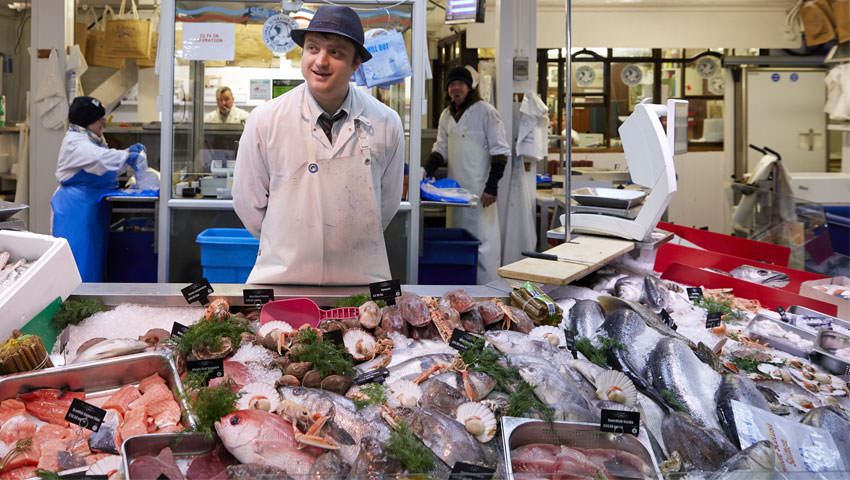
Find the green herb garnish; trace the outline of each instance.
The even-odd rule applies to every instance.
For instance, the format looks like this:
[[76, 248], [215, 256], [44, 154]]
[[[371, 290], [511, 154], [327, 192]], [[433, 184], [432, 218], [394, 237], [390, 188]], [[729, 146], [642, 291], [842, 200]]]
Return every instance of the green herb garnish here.
[[386, 393], [386, 388], [383, 384], [375, 383], [371, 383], [364, 386], [358, 391], [358, 397], [353, 399], [353, 403], [358, 411], [369, 405], [380, 405], [386, 402], [387, 398]]
[[679, 400], [671, 390], [665, 389], [661, 389], [660, 393], [663, 399], [670, 407], [679, 412], [688, 413], [687, 409], [685, 407]]
[[0, 459], [0, 471], [3, 471], [5, 468], [13, 458], [20, 454], [28, 451], [32, 446], [32, 441], [31, 437], [26, 439], [18, 440], [12, 449], [8, 451], [5, 456]]
[[53, 325], [56, 329], [61, 331], [70, 325], [77, 325], [87, 318], [99, 312], [106, 310], [106, 307], [101, 300], [94, 298], [80, 298], [82, 299], [67, 300], [63, 302], [60, 308], [54, 315], [51, 321]]
[[430, 472], [434, 467], [433, 455], [429, 449], [423, 445], [411, 430], [406, 422], [400, 422], [399, 427], [391, 432], [390, 437], [385, 446], [388, 456], [401, 463], [404, 468], [411, 473], [423, 473]]
[[617, 340], [602, 336], [597, 337], [601, 347], [595, 347], [590, 339], [585, 337], [581, 337], [576, 340], [576, 349], [584, 355], [591, 362], [599, 366], [607, 368], [607, 357], [608, 353], [614, 350], [627, 350], [626, 346]]
[[[356, 294], [336, 301], [334, 305], [335, 308], [352, 307], [359, 307], [365, 303], [371, 300], [371, 296], [364, 294]], [[382, 308], [386, 306], [386, 302], [382, 300], [377, 300], [376, 303], [378, 306]]]
[[723, 321], [739, 321], [744, 319], [744, 315], [734, 309], [729, 301], [720, 301], [712, 299], [706, 297], [702, 297], [694, 302], [695, 305], [706, 310], [708, 314], [716, 313], [720, 313]]
[[221, 342], [222, 338], [229, 338], [235, 350], [240, 346], [242, 333], [251, 333], [252, 331], [247, 321], [239, 320], [231, 315], [230, 319], [223, 321], [200, 321], [194, 324], [187, 329], [177, 343], [178, 352], [185, 357], [189, 355], [193, 350], [199, 350], [216, 351], [221, 348]]
[[741, 371], [749, 373], [760, 373], [757, 367], [761, 362], [755, 359], [746, 357], [734, 357], [731, 362]]
[[42, 480], [60, 480], [62, 479], [57, 472], [44, 469], [38, 469], [35, 471], [35, 475]]
[[333, 374], [354, 376], [353, 358], [340, 346], [332, 342], [323, 342], [319, 337], [316, 331], [312, 329], [301, 329], [296, 335], [293, 347], [290, 352], [290, 359], [297, 362], [311, 362], [314, 369], [318, 371], [322, 377]]
[[201, 388], [194, 391], [194, 399], [190, 394], [190, 402], [198, 421], [198, 424], [195, 430], [211, 437], [214, 432], [214, 423], [230, 413], [236, 411], [236, 403], [239, 397], [239, 393], [231, 391], [232, 381], [229, 379], [216, 387], [208, 388]]

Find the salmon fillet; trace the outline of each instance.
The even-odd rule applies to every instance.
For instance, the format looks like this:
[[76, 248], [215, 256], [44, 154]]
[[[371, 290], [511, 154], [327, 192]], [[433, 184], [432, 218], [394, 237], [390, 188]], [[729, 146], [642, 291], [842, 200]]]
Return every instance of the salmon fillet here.
[[162, 400], [170, 400], [174, 401], [174, 397], [168, 387], [164, 384], [154, 384], [149, 386], [143, 395], [129, 404], [129, 409], [132, 410], [136, 409], [144, 405], [148, 405], [154, 402]]
[[26, 412], [25, 404], [17, 399], [8, 399], [0, 402], [0, 425], [5, 424], [7, 420], [15, 416], [25, 414]]
[[138, 389], [131, 385], [126, 385], [113, 394], [102, 406], [103, 409], [115, 409], [123, 415], [129, 410], [129, 405], [133, 402], [141, 397]]
[[124, 418], [124, 422], [119, 428], [119, 432], [123, 441], [133, 436], [147, 434], [148, 430], [146, 422], [146, 410], [143, 405], [142, 407], [136, 409], [130, 410]]
[[152, 375], [141, 380], [138, 387], [139, 391], [143, 394], [147, 391], [148, 387], [155, 384], [160, 384], [165, 385], [166, 381], [156, 373]]

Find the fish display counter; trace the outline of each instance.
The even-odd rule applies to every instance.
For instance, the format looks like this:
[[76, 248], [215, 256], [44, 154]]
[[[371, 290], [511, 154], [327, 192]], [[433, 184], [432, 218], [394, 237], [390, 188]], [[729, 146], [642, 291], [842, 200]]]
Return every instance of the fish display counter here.
[[[849, 377], [819, 351], [840, 359], [849, 334], [843, 323], [822, 318], [815, 324], [798, 315], [796, 330], [777, 314], [725, 290], [710, 290], [666, 281], [624, 258], [574, 284], [550, 288], [524, 282], [507, 291], [484, 286], [402, 285], [400, 295], [372, 299], [368, 287], [269, 287], [224, 285], [142, 284], [83, 284], [71, 295], [50, 323], [56, 338], [44, 338], [53, 368], [0, 377], [0, 477], [29, 478], [38, 469], [58, 471], [70, 467], [115, 478], [381, 478], [418, 474], [433, 478], [625, 478], [764, 476], [845, 478], [850, 462]], [[113, 379], [106, 393], [88, 395], [102, 365], [133, 361], [141, 355], [167, 359], [174, 373], [163, 376], [175, 397], [144, 401], [151, 379], [142, 374]], [[93, 444], [94, 431], [62, 435], [48, 447], [36, 446], [53, 429], [75, 429], [66, 417], [75, 399], [91, 406], [90, 415], [108, 420], [117, 434]], [[815, 338], [812, 349], [787, 349], [792, 333], [806, 331], [800, 338]], [[177, 402], [182, 419], [177, 423], [165, 401]], [[50, 372], [49, 385], [31, 381], [42, 372]], [[82, 370], [90, 371], [88, 384], [79, 382]]]

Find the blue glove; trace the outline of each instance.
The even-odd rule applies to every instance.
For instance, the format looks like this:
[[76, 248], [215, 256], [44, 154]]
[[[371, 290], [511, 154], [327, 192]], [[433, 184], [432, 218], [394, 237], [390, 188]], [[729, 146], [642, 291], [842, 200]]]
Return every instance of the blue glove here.
[[130, 151], [127, 159], [127, 163], [136, 173], [140, 172], [144, 172], [148, 167], [146, 158], [146, 154], [142, 151]]
[[141, 152], [146, 150], [145, 146], [144, 145], [140, 143], [136, 143], [136, 144], [131, 145], [128, 150], [131, 152]]

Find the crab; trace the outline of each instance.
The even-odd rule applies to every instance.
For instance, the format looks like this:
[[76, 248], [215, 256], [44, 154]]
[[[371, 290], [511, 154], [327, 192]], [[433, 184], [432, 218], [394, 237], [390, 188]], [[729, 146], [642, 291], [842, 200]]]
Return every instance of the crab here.
[[449, 342], [454, 329], [460, 326], [460, 322], [459, 315], [455, 309], [443, 307], [435, 297], [423, 297], [423, 301], [427, 306], [431, 320], [437, 329], [444, 342]]
[[329, 418], [329, 416], [317, 413], [312, 413], [299, 403], [287, 399], [283, 399], [278, 406], [277, 413], [291, 422], [295, 431], [294, 439], [299, 444], [299, 448], [303, 448], [308, 446], [317, 447], [326, 450], [337, 450], [341, 447], [337, 442], [328, 436], [319, 435], [319, 433]]
[[419, 385], [435, 374], [450, 371], [460, 373], [464, 388], [464, 392], [471, 401], [478, 401], [478, 396], [474, 386], [469, 376], [468, 367], [461, 357], [457, 355], [452, 362], [447, 364], [443, 363], [439, 363], [432, 366], [428, 369], [422, 372], [413, 382]]

